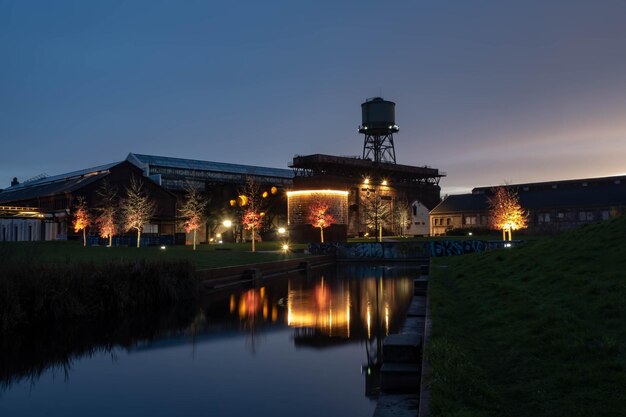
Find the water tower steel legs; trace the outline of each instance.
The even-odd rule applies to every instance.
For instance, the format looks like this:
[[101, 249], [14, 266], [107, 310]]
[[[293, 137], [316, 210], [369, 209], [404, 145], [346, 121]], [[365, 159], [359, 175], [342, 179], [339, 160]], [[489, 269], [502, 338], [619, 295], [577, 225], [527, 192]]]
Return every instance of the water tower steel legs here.
[[366, 134], [364, 138], [363, 159], [371, 159], [377, 163], [383, 162], [396, 163], [396, 158], [393, 139], [393, 134], [381, 135], [368, 135]]

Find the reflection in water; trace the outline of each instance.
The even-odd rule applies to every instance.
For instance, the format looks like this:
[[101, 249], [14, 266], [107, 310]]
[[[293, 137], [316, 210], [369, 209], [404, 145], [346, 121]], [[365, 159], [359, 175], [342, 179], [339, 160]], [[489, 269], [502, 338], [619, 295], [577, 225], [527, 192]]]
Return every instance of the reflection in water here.
[[[161, 363], [172, 363], [183, 372], [186, 389], [204, 386], [207, 375], [196, 372], [196, 368], [209, 360], [211, 377], [222, 382], [217, 386], [211, 386], [211, 395], [221, 398], [243, 389], [241, 385], [250, 381], [276, 378], [272, 384], [285, 384], [282, 390], [297, 387], [303, 398], [292, 398], [295, 402], [314, 401], [315, 395], [326, 395], [327, 385], [318, 387], [320, 376], [313, 377], [302, 370], [308, 367], [311, 360], [326, 364], [323, 370], [316, 367], [308, 372], [330, 373], [333, 381], [353, 374], [356, 365], [361, 365], [367, 396], [374, 396], [378, 393], [382, 345], [385, 336], [399, 330], [413, 293], [413, 278], [403, 268], [375, 267], [359, 264], [326, 268], [309, 273], [258, 281], [256, 285], [209, 294], [199, 305], [189, 306], [183, 310], [155, 312], [110, 323], [87, 323], [51, 329], [22, 332], [9, 338], [0, 335], [0, 412], [7, 403], [4, 396], [11, 394], [12, 386], [25, 379], [33, 382], [57, 369], [62, 369], [68, 379], [44, 384], [41, 390], [54, 389], [54, 384], [67, 384], [66, 395], [85, 395], [72, 381], [75, 368], [103, 356], [123, 357], [125, 361], [105, 361], [94, 367], [94, 372], [109, 373], [111, 366], [133, 368], [141, 365], [142, 355], [148, 353]], [[368, 407], [359, 388], [354, 396], [345, 395], [345, 406], [349, 408]], [[113, 386], [99, 386], [93, 395], [112, 396]], [[262, 390], [271, 390], [262, 382], [258, 398], [272, 398]], [[27, 397], [20, 404], [17, 390], [11, 397], [17, 396], [15, 408], [31, 403]], [[345, 384], [340, 387], [348, 392], [358, 387], [358, 383]], [[141, 390], [141, 383], [134, 382], [127, 390]], [[231, 377], [242, 373], [252, 376], [245, 379]], [[156, 399], [168, 392], [151, 392]], [[240, 353], [234, 346], [234, 341], [242, 348]], [[228, 367], [222, 369], [220, 363], [229, 363]], [[199, 401], [198, 410], [206, 411]], [[217, 411], [211, 415], [227, 415]], [[59, 412], [50, 415], [66, 415]]]
[[[413, 293], [412, 279], [403, 274], [401, 269], [385, 267], [343, 266], [338, 271], [326, 271], [306, 279], [299, 277], [287, 279], [286, 298], [271, 297], [267, 294], [284, 293], [284, 282], [229, 294], [230, 315], [237, 315], [242, 325], [249, 333], [249, 339], [255, 341], [258, 328], [268, 321], [284, 323], [293, 329], [294, 345], [321, 348], [359, 341], [365, 346], [366, 363], [362, 367], [366, 380], [366, 395], [377, 395], [379, 386], [379, 372], [382, 360], [382, 340], [391, 332], [398, 331]], [[252, 342], [250, 351], [255, 352], [257, 345]], [[271, 319], [267, 312], [270, 307], [272, 311]], [[280, 307], [282, 315], [277, 312]]]

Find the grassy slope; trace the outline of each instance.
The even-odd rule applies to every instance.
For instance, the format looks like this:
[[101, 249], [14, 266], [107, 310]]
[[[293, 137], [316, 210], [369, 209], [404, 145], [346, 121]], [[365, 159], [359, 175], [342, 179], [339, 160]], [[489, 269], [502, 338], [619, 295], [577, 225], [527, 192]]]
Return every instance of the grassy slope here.
[[[262, 253], [262, 251], [276, 251], [281, 245], [276, 242], [265, 242], [257, 244], [257, 253], [250, 253], [250, 244], [199, 245], [196, 251], [192, 250], [191, 246], [170, 246], [163, 250], [157, 247], [143, 247], [138, 249], [133, 247], [84, 247], [78, 242], [22, 242], [18, 243], [0, 243], [0, 258], [7, 258], [19, 261], [51, 263], [67, 263], [88, 262], [103, 263], [111, 261], [131, 261], [144, 259], [149, 260], [184, 260], [189, 261], [198, 268], [208, 268], [257, 263], [305, 256], [304, 254]], [[232, 251], [215, 251], [216, 248], [228, 248]]]
[[432, 387], [432, 413], [439, 416], [626, 416], [626, 242], [626, 216], [602, 224], [583, 228], [567, 234], [535, 241], [521, 248], [453, 258], [440, 258], [433, 264], [430, 297], [433, 327], [430, 355], [434, 373]]

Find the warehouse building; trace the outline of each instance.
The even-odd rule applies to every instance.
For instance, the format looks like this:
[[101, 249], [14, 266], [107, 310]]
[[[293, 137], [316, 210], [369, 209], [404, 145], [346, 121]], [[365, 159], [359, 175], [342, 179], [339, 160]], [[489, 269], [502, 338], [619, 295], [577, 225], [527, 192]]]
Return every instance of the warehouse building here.
[[[518, 193], [521, 206], [528, 212], [528, 233], [552, 233], [567, 230], [587, 224], [599, 222], [623, 214], [626, 210], [626, 176], [607, 177], [507, 185]], [[489, 227], [489, 208], [487, 200], [494, 187], [477, 187], [470, 194], [450, 195], [430, 212], [430, 226], [432, 235], [443, 235], [453, 230], [483, 230]]]

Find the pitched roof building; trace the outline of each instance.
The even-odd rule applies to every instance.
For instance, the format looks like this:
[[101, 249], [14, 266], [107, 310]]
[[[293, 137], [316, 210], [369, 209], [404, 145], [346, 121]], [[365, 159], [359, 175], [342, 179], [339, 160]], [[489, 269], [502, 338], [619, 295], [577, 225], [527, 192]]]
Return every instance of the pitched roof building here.
[[[626, 211], [626, 176], [607, 177], [506, 185], [517, 191], [521, 205], [528, 213], [528, 231], [540, 233], [561, 231], [611, 218]], [[494, 187], [478, 187], [473, 189], [471, 194], [451, 195], [445, 199], [430, 212], [430, 221], [431, 235], [442, 235], [453, 229], [488, 229], [489, 208], [487, 198]]]

